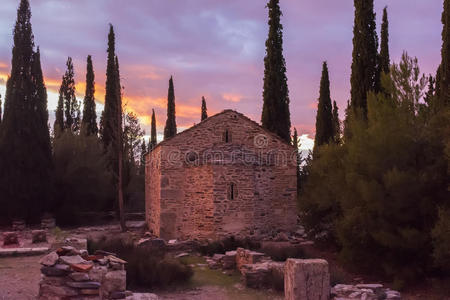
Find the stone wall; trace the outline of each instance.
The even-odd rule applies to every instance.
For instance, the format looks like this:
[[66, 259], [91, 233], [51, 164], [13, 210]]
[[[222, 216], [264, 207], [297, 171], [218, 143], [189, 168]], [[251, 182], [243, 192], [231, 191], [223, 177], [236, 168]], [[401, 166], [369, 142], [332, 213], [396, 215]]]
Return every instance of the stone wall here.
[[73, 247], [67, 246], [58, 249], [45, 256], [41, 260], [41, 280], [39, 284], [39, 291], [38, 300], [45, 300], [74, 299], [123, 299], [133, 294], [126, 291], [126, 272], [123, 267], [126, 262], [110, 254], [103, 252], [92, 255], [88, 255], [85, 250], [79, 251]]
[[[292, 230], [296, 223], [296, 158], [294, 148], [246, 117], [234, 111], [229, 110], [209, 118], [197, 125], [159, 144], [146, 158], [146, 217], [149, 228], [155, 234], [164, 238], [218, 238], [231, 234], [240, 234], [245, 235], [256, 230], [268, 232], [270, 230]], [[238, 194], [231, 200], [229, 196], [231, 182]], [[224, 134], [228, 130], [229, 142], [224, 142]]]

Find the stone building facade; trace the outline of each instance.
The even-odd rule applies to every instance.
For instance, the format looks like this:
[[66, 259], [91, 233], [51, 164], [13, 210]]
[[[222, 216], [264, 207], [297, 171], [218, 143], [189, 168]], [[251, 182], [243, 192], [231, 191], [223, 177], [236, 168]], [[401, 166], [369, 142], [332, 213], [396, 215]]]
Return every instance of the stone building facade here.
[[180, 133], [175, 136], [160, 143], [146, 156], [146, 219], [149, 229], [156, 235], [166, 239], [210, 238], [215, 239], [230, 235], [246, 235], [258, 232], [263, 234], [273, 230], [292, 230], [296, 224], [296, 200], [297, 196], [296, 183], [296, 157], [295, 149], [276, 135], [267, 131], [255, 122], [234, 110], [225, 110]]

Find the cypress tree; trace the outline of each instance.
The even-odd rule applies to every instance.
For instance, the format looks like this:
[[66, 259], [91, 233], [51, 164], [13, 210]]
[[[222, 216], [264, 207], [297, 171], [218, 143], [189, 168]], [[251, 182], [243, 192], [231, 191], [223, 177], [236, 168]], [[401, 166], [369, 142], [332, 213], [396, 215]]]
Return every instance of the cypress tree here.
[[17, 13], [17, 18], [14, 30], [14, 43], [12, 53], [12, 65], [10, 78], [8, 79], [4, 113], [0, 138], [0, 183], [0, 205], [1, 209], [0, 215], [7, 218], [16, 217], [23, 217], [35, 222], [48, 204], [52, 196], [52, 167], [48, 126], [46, 119], [48, 115], [45, 87], [42, 78], [42, 72], [40, 64], [39, 52], [34, 52], [34, 40], [31, 23], [31, 12], [28, 0], [21, 0]]
[[[64, 105], [63, 88], [64, 90], [63, 83], [60, 87], [59, 92], [59, 97], [58, 99], [57, 108], [55, 112], [54, 133], [54, 137], [57, 138], [61, 136], [61, 135], [64, 130]], [[63, 82], [64, 84], [64, 80], [63, 78]]]
[[294, 134], [292, 139], [292, 143], [294, 147], [295, 151], [296, 159], [296, 165], [297, 183], [297, 190], [299, 190], [300, 184], [300, 162], [301, 162], [299, 150], [299, 139], [298, 135], [297, 130], [298, 129], [294, 128]]
[[87, 135], [92, 135], [96, 136], [98, 132], [98, 128], [97, 124], [96, 119], [97, 118], [95, 108], [96, 110], [95, 97], [95, 78], [91, 56], [89, 55], [87, 59], [86, 88], [84, 102], [83, 114], [82, 125], [82, 132]]
[[380, 56], [379, 63], [380, 71], [385, 73], [389, 73], [390, 65], [389, 39], [389, 24], [387, 11], [387, 7], [385, 7], [383, 11], [383, 16], [381, 28], [381, 33], [380, 52]]
[[201, 121], [202, 121], [208, 118], [207, 112], [206, 101], [204, 97], [202, 95], [202, 99], [201, 116]]
[[117, 87], [117, 78], [116, 80], [117, 73], [115, 57], [115, 36], [113, 27], [110, 23], [110, 29], [108, 37], [107, 63], [106, 82], [105, 104], [101, 122], [101, 136], [105, 151], [110, 147], [113, 140], [117, 135], [116, 131], [117, 125], [116, 123], [118, 111], [118, 96], [119, 87]]
[[369, 91], [376, 91], [377, 83], [377, 74], [378, 70], [377, 66], [378, 56], [378, 40], [376, 31], [375, 14], [373, 10], [373, 0], [354, 0], [355, 12], [353, 35], [353, 48], [351, 72], [351, 106], [353, 110], [361, 112], [365, 119], [367, 115], [367, 95]]
[[0, 130], [1, 128], [2, 114], [2, 106], [1, 93], [0, 95]]
[[286, 73], [286, 64], [283, 55], [283, 27], [279, 20], [282, 15], [279, 5], [279, 0], [270, 0], [267, 6], [269, 10], [269, 33], [266, 42], [266, 55], [264, 59], [265, 70], [264, 73], [263, 99], [263, 107], [261, 121], [263, 127], [277, 134], [287, 142], [290, 138], [290, 128], [291, 126], [289, 104], [289, 94]]
[[164, 139], [166, 139], [176, 135], [177, 132], [175, 114], [175, 98], [173, 80], [172, 75], [169, 81], [168, 98], [167, 114], [167, 118], [165, 127], [164, 132]]
[[340, 142], [341, 130], [340, 125], [340, 121], [338, 112], [338, 108], [335, 100], [334, 102], [333, 100], [332, 122], [333, 128], [333, 139], [336, 144], [339, 144]]
[[334, 136], [333, 129], [333, 123], [332, 108], [330, 92], [330, 83], [329, 78], [328, 67], [326, 62], [323, 63], [322, 75], [320, 85], [320, 94], [318, 102], [318, 108], [316, 118], [316, 133], [314, 143], [314, 149], [321, 145], [326, 144], [333, 140]]
[[444, 7], [442, 15], [442, 25], [443, 23], [442, 38], [443, 42], [441, 51], [442, 61], [440, 67], [440, 76], [439, 89], [440, 87], [439, 102], [440, 106], [450, 106], [450, 0], [444, 0]]
[[154, 149], [156, 147], [157, 143], [156, 123], [156, 119], [154, 109], [152, 109], [151, 128], [151, 135], [149, 143], [148, 151], [150, 151]]
[[142, 139], [141, 146], [140, 166], [140, 174], [144, 175], [145, 173], [145, 157], [147, 153], [146, 144], [144, 139]]

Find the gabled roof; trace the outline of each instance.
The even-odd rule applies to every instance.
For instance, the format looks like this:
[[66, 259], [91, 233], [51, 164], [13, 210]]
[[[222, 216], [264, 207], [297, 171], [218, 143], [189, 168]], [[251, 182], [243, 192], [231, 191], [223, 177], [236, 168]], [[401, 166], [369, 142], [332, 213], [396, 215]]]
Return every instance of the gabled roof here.
[[206, 119], [175, 135], [169, 138], [162, 141], [156, 145], [154, 149], [155, 149], [160, 146], [162, 146], [168, 143], [174, 138], [178, 136], [182, 135], [194, 129], [199, 127], [216, 118], [221, 115], [228, 113], [234, 113], [236, 114], [243, 119], [253, 124], [258, 127], [270, 136], [277, 139], [286, 144], [290, 146], [292, 146], [291, 144], [287, 142], [276, 134], [264, 128], [259, 124], [241, 113], [231, 109], [226, 109], [221, 112], [214, 115]]

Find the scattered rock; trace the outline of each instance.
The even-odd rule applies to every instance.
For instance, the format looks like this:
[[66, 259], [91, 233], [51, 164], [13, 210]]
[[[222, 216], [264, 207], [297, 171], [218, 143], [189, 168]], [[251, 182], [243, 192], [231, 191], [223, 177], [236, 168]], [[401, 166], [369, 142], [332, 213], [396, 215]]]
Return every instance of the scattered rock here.
[[177, 243], [177, 240], [176, 239], [172, 239], [168, 241], [168, 245], [173, 245]]
[[237, 251], [227, 251], [222, 259], [222, 265], [223, 269], [227, 270], [228, 269], [234, 269], [236, 266], [236, 259]]
[[3, 244], [4, 246], [13, 245], [17, 245], [19, 244], [18, 235], [16, 232], [4, 232], [3, 235]]
[[122, 270], [120, 271], [115, 271], [107, 272], [104, 277], [102, 283], [102, 290], [103, 290], [109, 294], [109, 293], [117, 291], [125, 291], [126, 289], [126, 272]]
[[57, 264], [51, 267], [45, 266], [44, 265], [41, 269], [41, 273], [48, 276], [63, 276], [67, 275], [70, 271], [70, 267], [68, 265], [62, 264]]
[[73, 270], [77, 272], [84, 272], [84, 273], [88, 272], [93, 268], [93, 264], [72, 264], [70, 265]]
[[179, 258], [189, 256], [189, 253], [184, 252], [182, 253], [181, 253], [175, 256], [175, 258]]
[[56, 252], [53, 251], [40, 259], [39, 263], [45, 266], [54, 266], [58, 260], [59, 257]]
[[82, 257], [78, 255], [74, 255], [72, 256], [60, 256], [59, 258], [60, 262], [69, 265], [86, 263], [88, 262], [82, 258]]
[[32, 243], [43, 243], [47, 242], [46, 230], [32, 230]]
[[74, 272], [70, 274], [69, 273], [69, 277], [74, 281], [80, 282], [81, 281], [89, 281], [90, 279], [88, 274], [86, 273], [78, 272]]
[[114, 292], [109, 295], [109, 298], [112, 299], [125, 299], [126, 297], [126, 292], [124, 291], [122, 292]]
[[101, 284], [98, 282], [91, 281], [79, 282], [73, 282], [69, 281], [65, 283], [70, 287], [80, 289], [96, 289], [100, 288]]
[[275, 241], [288, 241], [289, 239], [286, 233], [282, 232], [280, 232], [280, 234], [279, 232], [275, 238]]

